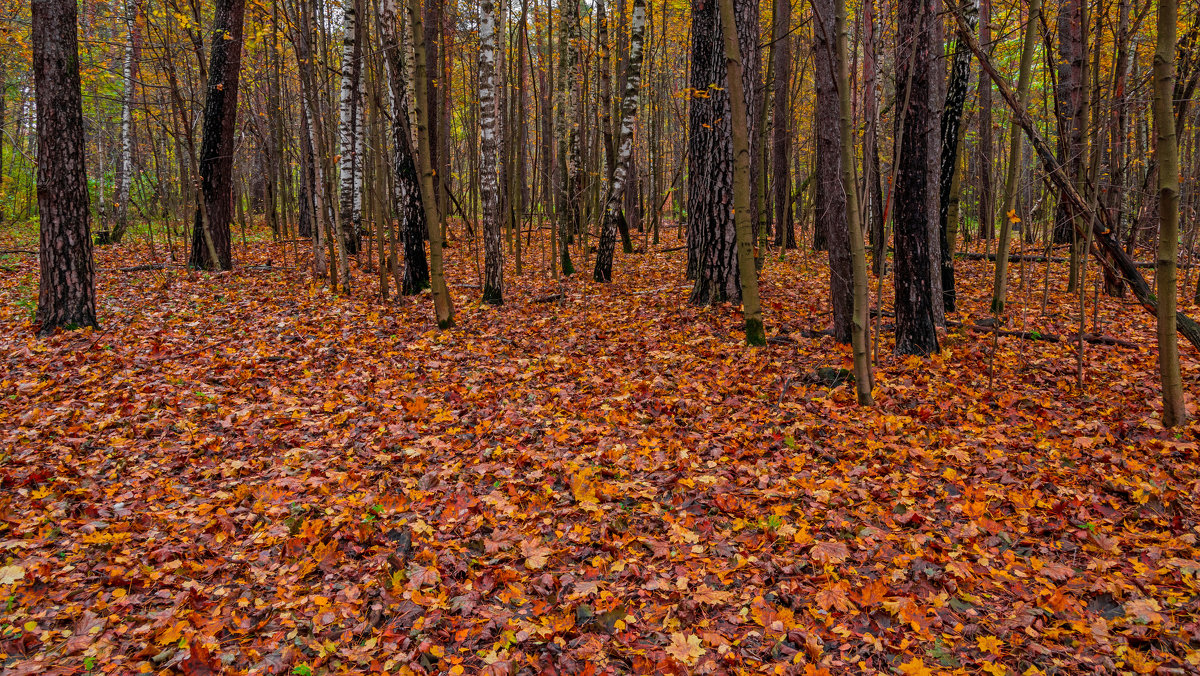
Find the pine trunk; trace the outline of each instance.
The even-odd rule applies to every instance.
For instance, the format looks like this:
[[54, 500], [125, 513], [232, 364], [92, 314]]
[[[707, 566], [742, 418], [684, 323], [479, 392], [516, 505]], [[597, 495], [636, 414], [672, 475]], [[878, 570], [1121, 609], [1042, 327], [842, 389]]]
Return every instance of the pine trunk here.
[[92, 243], [90, 235], [81, 88], [77, 42], [77, 5], [75, 0], [31, 0], [32, 61], [37, 113], [37, 199], [40, 218], [40, 271], [37, 319], [39, 335], [48, 335], [56, 330], [97, 326]]
[[232, 269], [230, 226], [232, 215], [232, 174], [245, 0], [217, 0], [213, 23], [213, 36], [210, 42], [210, 59], [199, 168], [203, 205], [196, 210], [189, 266], [207, 270]]
[[897, 46], [897, 82], [909, 82], [908, 105], [897, 115], [903, 137], [896, 166], [894, 223], [895, 235], [895, 275], [896, 352], [900, 354], [925, 356], [937, 352], [935, 294], [941, 295], [934, 284], [934, 275], [938, 275], [937, 184], [940, 149], [936, 101], [941, 75], [937, 67], [941, 50], [934, 27], [940, 7], [938, 0], [901, 0], [898, 9], [898, 34], [909, 37]]

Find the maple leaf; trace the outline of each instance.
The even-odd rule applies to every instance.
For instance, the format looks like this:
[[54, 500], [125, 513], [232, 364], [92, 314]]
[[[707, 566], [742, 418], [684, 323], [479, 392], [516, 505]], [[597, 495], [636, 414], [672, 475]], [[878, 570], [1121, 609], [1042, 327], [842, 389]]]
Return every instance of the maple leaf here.
[[599, 500], [597, 492], [597, 483], [592, 479], [593, 471], [591, 468], [586, 468], [570, 475], [570, 487], [575, 501], [579, 503], [598, 504]]
[[986, 672], [992, 676], [1006, 676], [1008, 669], [1002, 664], [990, 660], [986, 660], [981, 663], [981, 668]]
[[822, 609], [827, 611], [833, 608], [843, 612], [848, 612], [855, 609], [848, 596], [849, 581], [842, 580], [823, 588], [816, 594], [815, 599], [817, 603]]
[[671, 635], [671, 640], [665, 652], [679, 663], [688, 666], [694, 666], [706, 652], [699, 637], [694, 635], [686, 635], [680, 632], [676, 632]]
[[531, 540], [523, 540], [521, 543], [521, 550], [526, 559], [524, 563], [525, 567], [531, 570], [539, 570], [545, 566], [552, 551], [549, 547], [542, 545], [539, 538]]
[[931, 670], [925, 666], [923, 660], [917, 657], [913, 657], [911, 661], [904, 663], [899, 666], [900, 673], [906, 676], [932, 676]]
[[820, 565], [833, 564], [839, 564], [846, 560], [849, 554], [848, 549], [845, 543], [838, 541], [823, 541], [814, 545], [810, 551], [810, 555], [815, 562]]
[[1000, 649], [1003, 643], [999, 638], [990, 635], [979, 637], [976, 640], [978, 647], [981, 652], [988, 653], [995, 655], [999, 655]]

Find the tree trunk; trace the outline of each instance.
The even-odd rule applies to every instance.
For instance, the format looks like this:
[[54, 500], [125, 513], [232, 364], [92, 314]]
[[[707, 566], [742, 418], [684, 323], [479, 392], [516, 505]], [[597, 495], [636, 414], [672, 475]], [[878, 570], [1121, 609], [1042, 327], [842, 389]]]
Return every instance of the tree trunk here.
[[731, 115], [726, 68], [721, 50], [722, 34], [718, 0], [692, 0], [691, 93], [689, 116], [688, 226], [689, 274], [695, 281], [690, 300], [692, 304], [704, 306], [728, 301], [737, 302], [740, 298], [733, 197], [733, 169]]
[[934, 294], [940, 294], [934, 284], [934, 274], [940, 280], [936, 263], [939, 259], [936, 188], [940, 155], [936, 98], [940, 76], [937, 66], [941, 50], [934, 27], [940, 9], [938, 0], [901, 0], [898, 9], [898, 34], [907, 37], [897, 45], [897, 82], [909, 82], [908, 104], [897, 117], [901, 122], [903, 139], [896, 165], [894, 195], [896, 351], [900, 354], [925, 356], [938, 351]]
[[[1015, 119], [1010, 125], [1008, 165], [1003, 197], [1000, 229], [997, 245], [997, 253], [991, 310], [993, 314], [999, 316], [1004, 312], [1007, 292], [1007, 271], [1012, 225], [1019, 221], [1016, 212], [1016, 190], [1021, 174], [1022, 136], [1018, 128], [1018, 123]], [[1028, 98], [1033, 55], [1037, 40], [1036, 35], [1041, 8], [1041, 0], [1030, 0], [1018, 76], [1017, 99], [1019, 105], [1024, 106]]]
[[815, 160], [814, 227], [824, 235], [823, 240], [828, 252], [830, 288], [830, 303], [833, 321], [833, 337], [840, 343], [849, 344], [852, 338], [853, 310], [853, 275], [850, 251], [850, 232], [847, 225], [847, 194], [843, 188], [841, 167], [840, 100], [838, 89], [834, 26], [837, 0], [812, 0], [814, 10], [813, 47], [815, 90], [814, 114]]
[[575, 273], [570, 254], [570, 242], [579, 229], [582, 215], [581, 168], [579, 133], [580, 75], [579, 53], [580, 49], [579, 0], [565, 0], [560, 7], [561, 25], [559, 34], [560, 50], [558, 100], [555, 105], [559, 151], [559, 205], [557, 220], [560, 239], [558, 243], [563, 275], [569, 275]]
[[138, 22], [140, 0], [131, 0], [128, 8], [127, 31], [123, 76], [122, 105], [119, 142], [121, 155], [117, 165], [113, 198], [112, 202], [113, 214], [111, 233], [105, 232], [98, 233], [97, 242], [101, 244], [110, 243], [120, 243], [128, 227], [129, 205], [133, 168], [133, 136], [132, 113], [135, 84], [138, 77], [138, 63], [140, 59], [140, 28]]
[[835, 0], [835, 13], [834, 30], [835, 34], [836, 76], [839, 104], [840, 167], [842, 188], [847, 197], [847, 223], [853, 275], [852, 336], [852, 347], [857, 400], [860, 405], [868, 406], [873, 404], [873, 379], [869, 356], [869, 302], [865, 252], [859, 207], [859, 200], [854, 178], [853, 119], [850, 88], [850, 67], [845, 0]]
[[339, 145], [340, 187], [339, 192], [340, 214], [340, 233], [348, 253], [352, 255], [357, 253], [361, 223], [360, 146], [360, 137], [363, 131], [360, 127], [362, 100], [362, 41], [361, 0], [352, 0], [343, 7], [343, 38], [339, 107]]
[[[995, 233], [993, 162], [992, 154], [995, 145], [992, 134], [993, 117], [992, 112], [992, 84], [988, 77], [979, 77], [978, 94], [979, 119], [978, 126], [979, 133], [977, 154], [979, 166], [978, 205], [979, 233], [980, 239], [988, 240], [993, 238]], [[985, 49], [991, 47], [991, 0], [982, 0], [980, 7], [981, 15], [979, 23], [979, 39]]]
[[213, 23], [213, 37], [210, 42], [210, 56], [199, 170], [204, 205], [196, 211], [192, 244], [189, 266], [208, 270], [232, 268], [230, 228], [232, 199], [232, 170], [245, 0], [217, 0]]
[[449, 329], [454, 325], [453, 306], [444, 275], [442, 236], [442, 222], [433, 180], [434, 169], [431, 160], [431, 148], [429, 130], [430, 120], [426, 107], [428, 100], [428, 82], [426, 66], [425, 33], [418, 0], [409, 0], [409, 14], [414, 46], [415, 114], [417, 120], [418, 156], [421, 179], [421, 196], [426, 218], [427, 235], [430, 243], [430, 262], [431, 286], [435, 309], [435, 317], [439, 329]]
[[40, 273], [37, 315], [38, 333], [44, 336], [57, 330], [97, 326], [92, 245], [89, 229], [88, 192], [85, 158], [81, 87], [77, 43], [76, 0], [31, 0], [31, 30], [32, 60], [37, 112], [37, 190], [40, 221]]
[[398, 19], [395, 0], [379, 0], [378, 8], [381, 28], [381, 46], [385, 54], [390, 96], [393, 150], [392, 169], [394, 180], [394, 207], [404, 248], [404, 270], [400, 290], [403, 295], [415, 295], [430, 286], [429, 270], [424, 245], [426, 234], [420, 182], [412, 146], [412, 137], [409, 125], [407, 70], [398, 34]]
[[772, 181], [775, 239], [775, 246], [793, 250], [796, 246], [793, 211], [791, 196], [792, 183], [789, 170], [791, 147], [791, 120], [792, 116], [791, 99], [791, 0], [774, 0], [773, 35], [776, 42], [774, 55], [775, 67], [774, 78], [776, 82], [772, 113], [773, 142], [771, 146], [772, 156]]
[[483, 302], [498, 306], [503, 303], [503, 251], [501, 234], [500, 189], [498, 178], [499, 164], [499, 140], [497, 136], [497, 112], [496, 71], [497, 43], [496, 8], [493, 0], [480, 0], [478, 78], [480, 134], [481, 140], [480, 185], [482, 208], [482, 225], [485, 253], [485, 268], [483, 286]]
[[618, 134], [616, 163], [613, 171], [594, 271], [594, 280], [600, 282], [611, 282], [612, 268], [619, 222], [625, 218], [621, 208], [633, 149], [633, 134], [638, 110], [646, 17], [646, 0], [634, 0], [632, 15], [630, 49], [627, 65], [625, 90], [621, 108], [620, 128]]
[[1156, 157], [1159, 168], [1158, 178], [1160, 228], [1156, 272], [1156, 281], [1158, 293], [1157, 312], [1158, 357], [1163, 395], [1163, 426], [1168, 427], [1180, 426], [1187, 418], [1181, 382], [1176, 319], [1177, 289], [1177, 257], [1179, 226], [1179, 151], [1176, 133], [1173, 100], [1175, 89], [1175, 55], [1178, 14], [1176, 0], [1158, 0], [1157, 48], [1153, 63], [1155, 91], [1154, 110], [1157, 131]]
[[[940, 268], [944, 308], [946, 312], [955, 312], [956, 302], [953, 257], [948, 218], [953, 185], [958, 173], [959, 145], [961, 120], [969, 83], [971, 52], [960, 37], [955, 41], [953, 63], [941, 120], [941, 136], [939, 214]], [[970, 30], [974, 31], [978, 20], [979, 0], [971, 0], [965, 4], [964, 13]]]
[[734, 161], [734, 207], [736, 224], [737, 258], [746, 340], [750, 346], [765, 346], [766, 341], [758, 292], [757, 270], [754, 263], [753, 244], [754, 240], [751, 205], [750, 136], [749, 131], [751, 116], [743, 89], [743, 70], [737, 25], [734, 12], [734, 0], [720, 0], [720, 14], [732, 119], [731, 130]]

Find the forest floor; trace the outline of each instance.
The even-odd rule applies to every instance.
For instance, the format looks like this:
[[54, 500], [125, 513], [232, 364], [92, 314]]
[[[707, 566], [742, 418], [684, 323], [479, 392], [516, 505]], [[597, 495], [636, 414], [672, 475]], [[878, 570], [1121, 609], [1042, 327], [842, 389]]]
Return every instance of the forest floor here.
[[[464, 243], [448, 250], [458, 328], [434, 331], [429, 295], [381, 304], [371, 273], [357, 272], [354, 297], [333, 296], [276, 244], [237, 245], [238, 270], [216, 275], [182, 270], [119, 270], [153, 262], [141, 242], [96, 250], [101, 328], [35, 340], [36, 255], [0, 256], [0, 671], [10, 674], [149, 673], [566, 673], [1035, 674], [1200, 672], [1200, 425], [1169, 433], [1161, 428], [1152, 318], [1130, 301], [1100, 298], [1100, 331], [1133, 345], [1087, 345], [1085, 385], [1077, 389], [1075, 344], [1028, 340], [951, 327], [938, 357], [893, 358], [890, 319], [884, 316], [875, 409], [856, 407], [851, 386], [830, 387], [813, 369], [850, 366], [849, 351], [819, 334], [829, 324], [825, 257], [811, 253], [769, 259], [762, 275], [768, 348], [744, 347], [738, 307], [689, 307], [684, 251], [619, 256], [612, 286], [580, 274], [561, 284], [537, 274], [506, 275], [508, 305], [481, 306], [473, 255]], [[1030, 264], [1027, 290], [1014, 289], [1008, 328], [1062, 335], [1077, 332], [1077, 300], [1065, 294], [1065, 266], [1054, 265], [1046, 316], [1041, 303], [1043, 266]], [[959, 261], [960, 321], [986, 317], [990, 263]], [[1200, 358], [1186, 342], [1181, 348], [1186, 390], [1194, 406]]]

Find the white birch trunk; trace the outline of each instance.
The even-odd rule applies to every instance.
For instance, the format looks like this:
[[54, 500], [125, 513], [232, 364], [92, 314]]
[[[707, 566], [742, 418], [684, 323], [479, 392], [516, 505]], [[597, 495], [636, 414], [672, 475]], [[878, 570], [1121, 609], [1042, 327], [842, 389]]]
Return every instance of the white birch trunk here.
[[631, 21], [631, 39], [625, 89], [621, 107], [621, 119], [616, 152], [616, 157], [594, 272], [594, 280], [601, 282], [611, 281], [613, 259], [619, 219], [624, 218], [621, 210], [633, 147], [634, 127], [636, 122], [641, 81], [641, 70], [646, 20], [646, 0], [635, 0]]
[[478, 63], [479, 73], [479, 113], [481, 144], [480, 167], [480, 188], [482, 207], [482, 224], [485, 252], [485, 277], [483, 287], [483, 301], [497, 306], [503, 303], [503, 254], [501, 234], [498, 170], [499, 166], [499, 145], [497, 135], [497, 111], [496, 82], [497, 36], [494, 0], [481, 0], [479, 27], [480, 50]]

